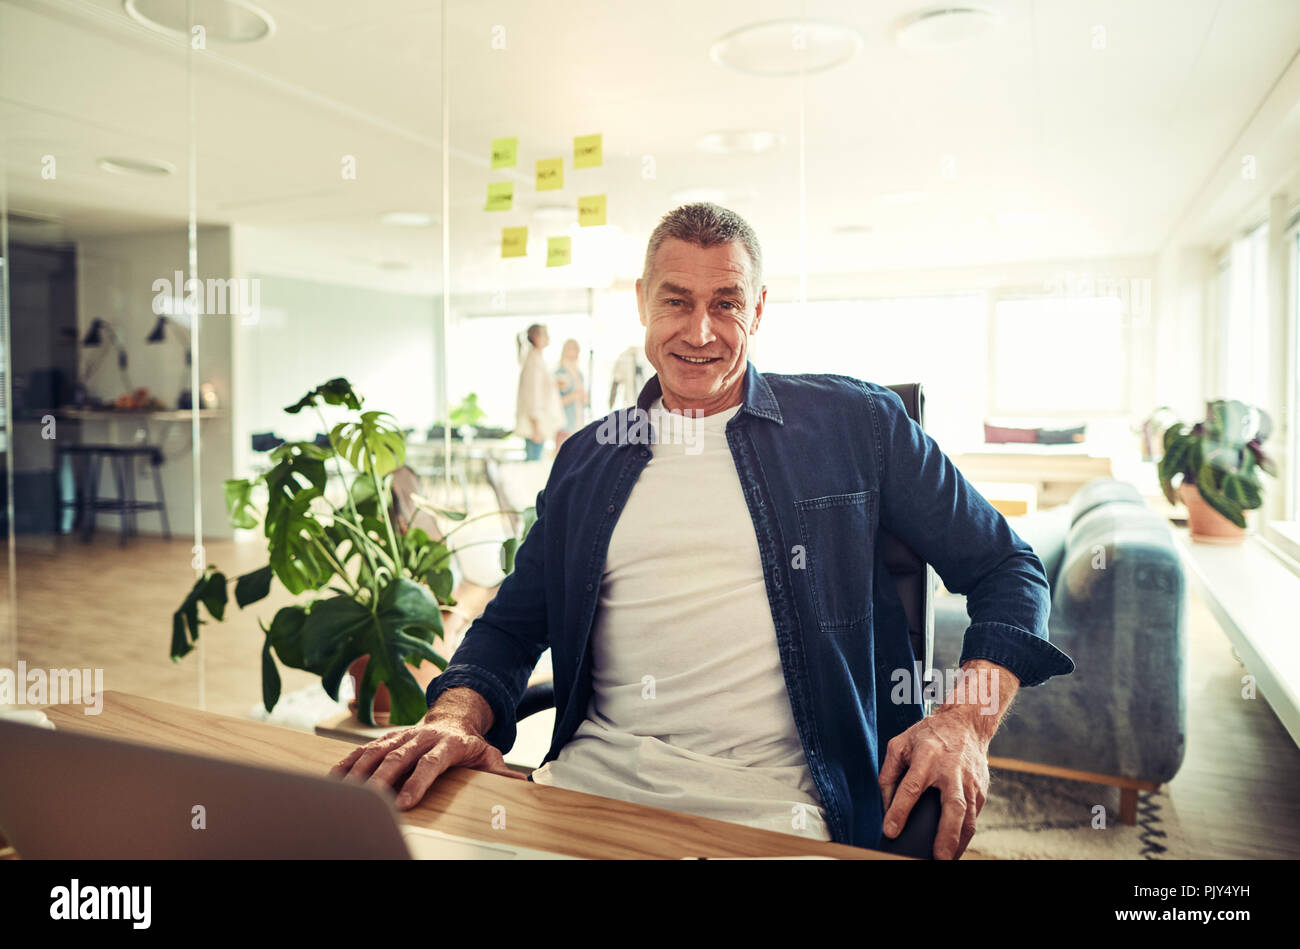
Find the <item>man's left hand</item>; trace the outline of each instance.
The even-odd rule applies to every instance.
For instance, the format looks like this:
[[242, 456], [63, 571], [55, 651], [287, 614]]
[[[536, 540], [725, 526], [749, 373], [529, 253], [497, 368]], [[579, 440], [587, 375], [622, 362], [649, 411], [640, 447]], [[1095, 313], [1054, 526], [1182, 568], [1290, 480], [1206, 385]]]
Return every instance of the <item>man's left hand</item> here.
[[971, 660], [962, 667], [963, 674], [947, 701], [932, 714], [889, 741], [879, 778], [884, 808], [884, 834], [892, 839], [901, 831], [917, 800], [932, 785], [940, 790], [942, 811], [934, 846], [935, 859], [957, 859], [963, 854], [975, 832], [977, 818], [986, 801], [989, 784], [988, 748], [998, 725], [1019, 686], [1019, 680], [1005, 668], [986, 660]]

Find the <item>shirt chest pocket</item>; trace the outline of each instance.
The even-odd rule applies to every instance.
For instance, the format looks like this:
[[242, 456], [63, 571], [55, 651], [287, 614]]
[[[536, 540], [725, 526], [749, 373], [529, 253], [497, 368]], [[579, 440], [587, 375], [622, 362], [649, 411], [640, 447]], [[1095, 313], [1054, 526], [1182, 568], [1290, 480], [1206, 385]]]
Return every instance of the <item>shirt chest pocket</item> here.
[[878, 491], [865, 491], [796, 501], [800, 534], [805, 556], [804, 566], [820, 629], [825, 633], [860, 627], [872, 617], [872, 562], [873, 540], [877, 517]]

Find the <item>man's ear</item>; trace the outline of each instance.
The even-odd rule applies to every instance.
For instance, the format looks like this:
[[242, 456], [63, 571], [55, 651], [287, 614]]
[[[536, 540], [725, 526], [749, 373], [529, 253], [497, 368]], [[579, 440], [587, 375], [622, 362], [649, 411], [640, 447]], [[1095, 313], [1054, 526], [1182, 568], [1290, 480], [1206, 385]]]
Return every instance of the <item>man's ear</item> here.
[[637, 278], [635, 285], [640, 324], [643, 326], [647, 326], [647, 320], [643, 282], [643, 278]]
[[765, 308], [766, 286], [762, 286], [759, 291], [754, 310], [754, 315], [752, 324], [749, 330], [749, 335], [755, 334], [758, 330]]

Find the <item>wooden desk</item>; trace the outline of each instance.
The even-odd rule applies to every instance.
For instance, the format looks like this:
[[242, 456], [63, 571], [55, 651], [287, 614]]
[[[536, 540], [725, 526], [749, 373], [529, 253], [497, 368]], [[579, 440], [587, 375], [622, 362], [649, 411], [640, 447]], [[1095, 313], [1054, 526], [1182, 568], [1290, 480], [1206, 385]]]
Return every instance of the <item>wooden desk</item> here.
[[[839, 844], [804, 840], [795, 836], [554, 788], [457, 767], [442, 775], [418, 807], [403, 814], [403, 822], [452, 834], [593, 859], [638, 858], [824, 856], [848, 859], [902, 859], [887, 854]], [[52, 706], [45, 710], [57, 728], [322, 776], [354, 747], [347, 743], [248, 720], [218, 715], [118, 692], [105, 691], [101, 715], [85, 716], [82, 705]], [[505, 805], [506, 829], [491, 830], [494, 806]]]

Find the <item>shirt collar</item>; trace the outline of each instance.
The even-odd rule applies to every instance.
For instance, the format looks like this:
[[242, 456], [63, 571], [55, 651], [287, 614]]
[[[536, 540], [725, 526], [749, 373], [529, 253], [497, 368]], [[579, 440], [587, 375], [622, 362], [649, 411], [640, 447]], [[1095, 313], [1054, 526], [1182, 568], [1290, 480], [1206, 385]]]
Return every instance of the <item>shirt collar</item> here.
[[[741, 408], [742, 412], [783, 424], [783, 418], [776, 398], [768, 382], [752, 363], [748, 361], [744, 384], [744, 394]], [[647, 411], [652, 403], [662, 396], [662, 388], [657, 374], [647, 381], [637, 400], [637, 407], [643, 411]]]

